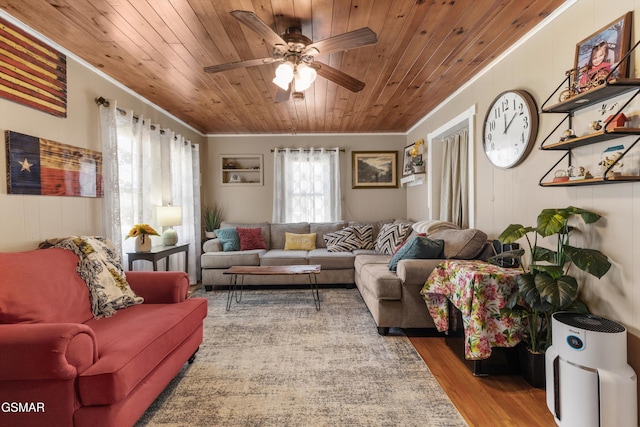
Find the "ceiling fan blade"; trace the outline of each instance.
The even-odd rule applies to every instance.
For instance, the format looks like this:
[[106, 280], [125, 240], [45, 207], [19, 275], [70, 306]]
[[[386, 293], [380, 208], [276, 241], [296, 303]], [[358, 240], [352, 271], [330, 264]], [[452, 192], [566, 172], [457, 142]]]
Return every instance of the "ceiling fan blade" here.
[[322, 63], [316, 62], [312, 62], [310, 66], [317, 70], [317, 74], [353, 92], [361, 91], [365, 87], [365, 83], [352, 77], [341, 71]]
[[374, 44], [377, 44], [377, 34], [367, 27], [362, 28], [323, 40], [308, 45], [303, 53], [309, 55], [322, 55], [332, 53], [338, 51], [342, 51]]
[[287, 90], [283, 90], [282, 88], [278, 87], [274, 99], [274, 103], [277, 103], [284, 102], [288, 101], [291, 95], [291, 88], [292, 84], [290, 83]]
[[250, 11], [234, 10], [230, 14], [243, 23], [261, 36], [268, 43], [273, 46], [279, 45], [288, 46], [287, 42], [279, 35], [274, 31], [254, 13]]
[[223, 64], [204, 67], [204, 71], [208, 73], [216, 73], [229, 70], [240, 68], [256, 66], [272, 63], [276, 61], [274, 58], [262, 58], [258, 59], [254, 59], [234, 62]]

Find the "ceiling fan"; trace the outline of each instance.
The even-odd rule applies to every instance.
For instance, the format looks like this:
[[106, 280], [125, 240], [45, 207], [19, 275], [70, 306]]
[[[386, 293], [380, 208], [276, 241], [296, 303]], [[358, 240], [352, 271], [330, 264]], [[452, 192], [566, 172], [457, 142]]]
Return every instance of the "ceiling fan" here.
[[260, 35], [273, 48], [271, 57], [241, 61], [204, 67], [204, 71], [208, 73], [215, 73], [239, 68], [257, 66], [279, 62], [280, 64], [276, 70], [276, 76], [273, 81], [278, 87], [275, 98], [275, 102], [287, 101], [293, 94], [294, 98], [303, 98], [302, 92], [310, 86], [317, 74], [353, 92], [361, 91], [365, 86], [364, 82], [356, 79], [326, 64], [314, 61], [314, 56], [338, 52], [370, 45], [377, 43], [377, 34], [367, 27], [362, 28], [316, 42], [312, 41], [302, 34], [300, 27], [290, 27], [285, 34], [279, 35], [274, 31], [252, 11], [234, 10], [231, 15]]

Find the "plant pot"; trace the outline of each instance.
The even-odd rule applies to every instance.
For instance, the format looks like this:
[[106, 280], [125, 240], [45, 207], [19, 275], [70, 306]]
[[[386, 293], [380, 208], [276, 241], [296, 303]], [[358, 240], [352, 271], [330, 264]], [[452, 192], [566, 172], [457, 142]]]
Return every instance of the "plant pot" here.
[[149, 235], [142, 234], [142, 235], [137, 236], [135, 240], [135, 251], [138, 252], [149, 252], [151, 249], [151, 239]]
[[413, 165], [414, 173], [424, 173], [425, 171], [425, 166], [423, 165]]
[[536, 388], [545, 388], [546, 377], [545, 370], [545, 352], [538, 353], [534, 353], [524, 345], [520, 343], [518, 349], [521, 373], [525, 380], [532, 386]]
[[214, 231], [205, 231], [205, 237], [208, 239], [212, 239], [216, 237], [216, 235]]

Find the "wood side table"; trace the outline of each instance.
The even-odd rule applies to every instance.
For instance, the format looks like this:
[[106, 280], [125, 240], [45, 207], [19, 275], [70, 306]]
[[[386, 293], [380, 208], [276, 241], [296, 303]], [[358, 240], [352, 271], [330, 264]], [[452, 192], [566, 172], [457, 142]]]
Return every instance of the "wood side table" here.
[[149, 252], [127, 252], [129, 271], [133, 271], [133, 261], [140, 260], [151, 261], [153, 264], [153, 271], [157, 271], [157, 261], [166, 258], [166, 271], [169, 271], [169, 261], [168, 257], [173, 254], [181, 252], [184, 252], [185, 256], [185, 272], [188, 272], [188, 255], [189, 243], [182, 244], [171, 246], [165, 246], [163, 245], [153, 246]]

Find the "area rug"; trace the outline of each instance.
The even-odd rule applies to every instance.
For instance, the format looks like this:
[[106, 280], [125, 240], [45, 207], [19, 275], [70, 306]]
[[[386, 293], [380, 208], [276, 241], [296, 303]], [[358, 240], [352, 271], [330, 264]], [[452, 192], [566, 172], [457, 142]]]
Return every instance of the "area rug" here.
[[320, 290], [322, 308], [317, 312], [309, 289], [267, 289], [245, 290], [240, 303], [233, 301], [230, 311], [225, 310], [227, 291], [198, 292], [194, 295], [209, 299], [209, 314], [205, 321], [205, 337], [194, 363], [185, 367], [151, 406], [139, 421], [137, 426], [404, 426], [466, 426], [465, 422], [407, 338], [400, 332], [394, 335], [381, 336], [357, 289], [328, 288]]

